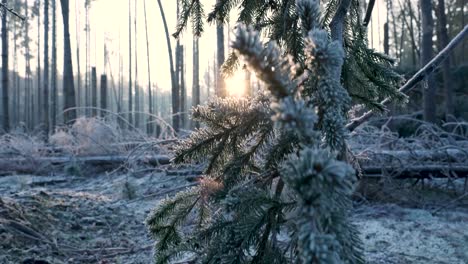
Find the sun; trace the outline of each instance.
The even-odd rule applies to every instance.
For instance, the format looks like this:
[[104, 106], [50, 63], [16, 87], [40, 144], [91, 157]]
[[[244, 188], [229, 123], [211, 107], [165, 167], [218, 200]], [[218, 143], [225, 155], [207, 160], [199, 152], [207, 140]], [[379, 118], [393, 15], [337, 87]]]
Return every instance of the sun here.
[[245, 72], [241, 70], [238, 70], [231, 76], [226, 79], [225, 82], [227, 90], [229, 96], [236, 97], [242, 97], [246, 95], [246, 87]]

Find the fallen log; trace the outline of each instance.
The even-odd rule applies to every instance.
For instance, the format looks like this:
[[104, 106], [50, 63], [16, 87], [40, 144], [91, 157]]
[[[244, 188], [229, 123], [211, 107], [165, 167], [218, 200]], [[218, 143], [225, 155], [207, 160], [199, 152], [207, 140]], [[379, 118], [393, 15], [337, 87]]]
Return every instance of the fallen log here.
[[[40, 163], [49, 163], [55, 165], [66, 163], [75, 162], [77, 163], [92, 164], [121, 163], [131, 160], [135, 159], [134, 157], [130, 157], [126, 155], [116, 155], [114, 156], [73, 156], [51, 157], [25, 158], [6, 158], [0, 159], [1, 162], [17, 163], [24, 162], [32, 161]], [[164, 165], [170, 163], [170, 157], [163, 155], [157, 155], [153, 156], [149, 155], [135, 157], [139, 162], [147, 163], [153, 165]]]
[[[82, 166], [113, 168], [117, 167], [129, 162], [136, 162], [152, 166], [166, 165], [170, 163], [170, 157], [163, 155], [142, 155], [138, 156], [118, 155], [114, 155], [112, 156], [72, 156], [50, 157], [31, 157], [27, 158], [23, 157], [5, 158], [0, 158], [0, 175], [6, 176], [15, 173], [33, 173], [50, 166], [64, 166], [70, 164], [76, 164]], [[8, 172], [6, 175], [1, 171]]]
[[406, 162], [414, 161], [418, 161], [457, 162], [468, 162], [468, 150], [457, 148], [450, 147], [445, 149], [425, 150], [376, 150], [378, 151], [370, 150], [365, 150], [360, 153], [359, 152], [359, 156], [367, 156], [371, 162], [378, 162], [380, 163], [384, 161], [398, 160]]
[[439, 178], [468, 178], [468, 165], [417, 165], [415, 166], [402, 167], [392, 166], [367, 166], [361, 168], [363, 176], [372, 178], [373, 177], [381, 177], [384, 175], [388, 175], [395, 179], [408, 179], [412, 178], [416, 179]]

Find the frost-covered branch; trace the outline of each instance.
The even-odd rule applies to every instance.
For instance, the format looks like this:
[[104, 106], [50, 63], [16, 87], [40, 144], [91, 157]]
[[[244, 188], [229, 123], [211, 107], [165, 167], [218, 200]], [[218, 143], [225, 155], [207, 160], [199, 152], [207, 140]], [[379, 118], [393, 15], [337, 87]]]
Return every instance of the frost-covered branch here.
[[[428, 63], [421, 69], [398, 90], [402, 93], [407, 93], [411, 90], [420, 82], [437, 69], [437, 68], [444, 60], [448, 58], [450, 54], [456, 46], [463, 42], [468, 33], [468, 25], [465, 25], [464, 29], [456, 35], [448, 45], [437, 55]], [[376, 114], [376, 110], [369, 110], [361, 116], [352, 120], [345, 126], [348, 130], [352, 131], [362, 124], [367, 121]], [[388, 105], [392, 100], [389, 98], [385, 98], [381, 103], [381, 105]]]
[[6, 11], [7, 12], [8, 12], [12, 14], [23, 21], [26, 19], [25, 17], [19, 14], [14, 10], [13, 9], [8, 7], [6, 4], [2, 3], [0, 3], [0, 7], [4, 10], [3, 13], [4, 16]]

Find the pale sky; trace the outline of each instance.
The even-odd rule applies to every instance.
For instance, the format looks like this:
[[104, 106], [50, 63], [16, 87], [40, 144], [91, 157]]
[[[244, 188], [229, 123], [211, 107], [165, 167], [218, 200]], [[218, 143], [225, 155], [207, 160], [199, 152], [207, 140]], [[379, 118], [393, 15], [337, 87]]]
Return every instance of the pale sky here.
[[[128, 75], [128, 44], [129, 24], [128, 18], [129, 0], [94, 0], [91, 5], [90, 13], [91, 35], [91, 49], [90, 62], [91, 66], [96, 66], [98, 75], [103, 73], [104, 67], [104, 43], [106, 43], [109, 54], [109, 59], [112, 67], [107, 72], [111, 69], [116, 82], [118, 81], [119, 65], [119, 48], [123, 61], [123, 73], [126, 80]], [[164, 90], [170, 90], [170, 76], [167, 47], [164, 29], [157, 0], [146, 0], [148, 24], [148, 32], [150, 48], [151, 80]], [[86, 35], [84, 31], [85, 25], [85, 0], [70, 0], [70, 24], [74, 71], [76, 74], [77, 66], [76, 49], [79, 37], [81, 71], [84, 84], [85, 60], [85, 45]], [[138, 45], [136, 50], [138, 54], [138, 78], [140, 85], [146, 87], [148, 82], [145, 28], [143, 4], [145, 0], [132, 0], [130, 5], [133, 18], [135, 11], [135, 3], [137, 7], [137, 15]], [[200, 39], [200, 80], [202, 80], [209, 63], [212, 65], [216, 50], [216, 33], [214, 25], [205, 23], [205, 31]], [[376, 49], [381, 50], [383, 34], [379, 35], [379, 29], [385, 21], [385, 0], [377, 0], [370, 28], [376, 33], [369, 37], [372, 46]], [[186, 81], [189, 95], [192, 84], [192, 40], [191, 27], [189, 23], [188, 30], [184, 32], [181, 38], [181, 44], [185, 45], [186, 75]], [[58, 27], [57, 31], [58, 69], [60, 75], [63, 68], [62, 63], [63, 53], [62, 38], [63, 34], [60, 1], [57, 0], [57, 17]], [[176, 25], [176, 0], [162, 0], [170, 34], [174, 32]], [[32, 29], [30, 35], [33, 40], [37, 41], [37, 19], [35, 18], [30, 21]], [[212, 10], [215, 0], [203, 0], [205, 14]], [[21, 55], [18, 62], [20, 75], [24, 75], [24, 62]], [[132, 18], [132, 51], [135, 52], [134, 33], [134, 22]], [[243, 78], [241, 73], [236, 75], [235, 80], [227, 83], [235, 83]], [[36, 42], [31, 45], [31, 52], [36, 56]], [[135, 53], [133, 53], [132, 71], [134, 72], [135, 58]], [[32, 62], [31, 66], [34, 70], [36, 65], [36, 58]], [[32, 6], [35, 0], [28, 0], [28, 4]], [[226, 59], [228, 55], [227, 49], [228, 41], [226, 41]], [[171, 37], [173, 48], [176, 40]], [[233, 13], [231, 21], [237, 21]], [[227, 38], [228, 34], [226, 26], [225, 37]], [[43, 41], [43, 32], [41, 32], [41, 41]], [[42, 43], [41, 49], [45, 48]]]

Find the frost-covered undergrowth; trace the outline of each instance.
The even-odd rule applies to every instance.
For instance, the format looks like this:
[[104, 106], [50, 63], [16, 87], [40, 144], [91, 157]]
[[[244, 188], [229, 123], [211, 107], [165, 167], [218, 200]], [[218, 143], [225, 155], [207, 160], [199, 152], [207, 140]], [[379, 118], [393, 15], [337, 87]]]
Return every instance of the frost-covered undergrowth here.
[[[152, 263], [152, 242], [147, 233], [144, 220], [151, 209], [164, 197], [193, 184], [193, 177], [199, 174], [196, 167], [176, 168], [165, 166], [152, 171], [107, 175], [92, 175], [81, 177], [66, 175], [44, 176], [22, 175], [0, 177], [0, 263], [20, 263], [27, 259], [43, 260], [53, 263]], [[468, 199], [457, 200], [455, 193], [447, 190], [445, 185], [430, 187], [413, 186], [412, 199], [397, 196], [392, 199], [370, 198], [356, 204], [353, 219], [359, 227], [365, 246], [365, 254], [369, 263], [466, 263], [468, 259]]]
[[[162, 198], [197, 183], [201, 168], [194, 165], [174, 168], [170, 165], [154, 167], [143, 167], [130, 159], [120, 170], [97, 174], [87, 171], [79, 175], [70, 175], [68, 170], [50, 171], [43, 169], [40, 174], [7, 173], [0, 176], [0, 263], [21, 263], [27, 259], [43, 260], [51, 263], [151, 263], [153, 246], [143, 222], [148, 214]], [[426, 180], [423, 184], [414, 180], [392, 180], [389, 176], [384, 178], [363, 180], [358, 193], [353, 219], [359, 227], [365, 246], [365, 255], [369, 263], [468, 263], [468, 196], [464, 191], [464, 181], [453, 179]], [[112, 155], [120, 153], [133, 157], [148, 153], [160, 153], [171, 156], [171, 138], [153, 139], [130, 134], [98, 119], [79, 120], [74, 127], [58, 132], [50, 138], [53, 145], [43, 143], [39, 138], [19, 133], [7, 135], [0, 138], [0, 158], [24, 157], [29, 161], [23, 165], [31, 165], [34, 160], [45, 156], [64, 155]], [[403, 138], [386, 128], [363, 127], [350, 138], [350, 147], [362, 162], [382, 150], [407, 150], [411, 154], [421, 151], [445, 150], [449, 148], [466, 149], [466, 125], [458, 124], [449, 132], [431, 127], [420, 128], [415, 136]], [[453, 158], [448, 155], [446, 160], [435, 161], [441, 163], [461, 164], [466, 156], [460, 155]], [[405, 160], [404, 166], [410, 166], [423, 161], [417, 155]], [[399, 157], [379, 160], [394, 164]]]
[[362, 206], [357, 208], [358, 212], [355, 216], [356, 222], [360, 229], [362, 238], [365, 244], [366, 257], [369, 263], [458, 263], [462, 264], [468, 262], [468, 234], [467, 230], [468, 224], [468, 208], [452, 208], [434, 215], [431, 210], [419, 208], [406, 208], [391, 204], [380, 204], [371, 206]]

